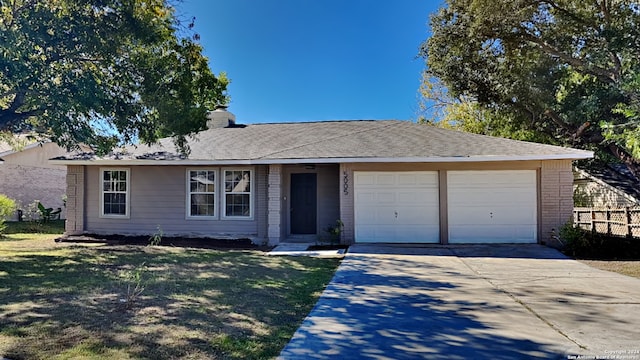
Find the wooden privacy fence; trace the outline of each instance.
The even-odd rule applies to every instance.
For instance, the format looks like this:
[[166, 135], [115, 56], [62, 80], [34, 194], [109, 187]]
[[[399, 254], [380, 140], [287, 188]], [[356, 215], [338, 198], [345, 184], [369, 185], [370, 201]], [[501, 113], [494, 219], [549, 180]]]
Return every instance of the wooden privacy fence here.
[[581, 229], [588, 230], [593, 232], [615, 236], [640, 238], [640, 208], [619, 208], [605, 209], [583, 208], [574, 208], [573, 214], [574, 216], [574, 224]]

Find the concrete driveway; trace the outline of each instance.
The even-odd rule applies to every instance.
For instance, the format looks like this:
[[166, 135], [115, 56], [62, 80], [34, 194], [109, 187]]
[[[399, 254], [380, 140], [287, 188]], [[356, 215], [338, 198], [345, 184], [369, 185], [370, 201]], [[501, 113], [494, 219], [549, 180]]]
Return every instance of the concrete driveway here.
[[537, 245], [509, 245], [430, 247], [403, 247], [379, 245], [356, 245], [351, 247], [335, 276], [312, 311], [280, 355], [281, 359], [531, 359], [564, 359], [577, 358], [640, 359], [640, 280], [595, 269], [565, 257], [555, 250]]

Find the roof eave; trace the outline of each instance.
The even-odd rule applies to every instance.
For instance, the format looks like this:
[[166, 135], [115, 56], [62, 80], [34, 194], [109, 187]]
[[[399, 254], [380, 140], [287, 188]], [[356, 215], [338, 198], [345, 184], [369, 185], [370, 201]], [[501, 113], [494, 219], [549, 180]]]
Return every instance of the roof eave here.
[[559, 160], [571, 160], [588, 159], [594, 157], [593, 152], [588, 151], [576, 152], [577, 153], [544, 155], [492, 156], [465, 156], [443, 157], [350, 157], [320, 158], [252, 159], [228, 159], [220, 160], [194, 159], [172, 160], [128, 159], [104, 159], [82, 160], [63, 159], [49, 160], [50, 163], [60, 165], [98, 165], [107, 166], [114, 165], [118, 166], [129, 165], [197, 165], [257, 165], [280, 164], [300, 164], [313, 163], [317, 164], [330, 163], [426, 163], [463, 162], [481, 162]]

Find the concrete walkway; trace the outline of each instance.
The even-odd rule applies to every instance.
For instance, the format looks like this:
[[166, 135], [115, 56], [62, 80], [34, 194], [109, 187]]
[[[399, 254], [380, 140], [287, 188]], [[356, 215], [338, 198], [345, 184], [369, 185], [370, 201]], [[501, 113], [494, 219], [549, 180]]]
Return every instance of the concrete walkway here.
[[280, 355], [280, 359], [477, 359], [542, 359], [595, 358], [640, 359], [640, 280], [596, 269], [566, 258], [555, 250], [536, 245], [517, 245], [438, 247], [406, 247], [357, 245], [350, 248], [335, 276], [312, 311]]

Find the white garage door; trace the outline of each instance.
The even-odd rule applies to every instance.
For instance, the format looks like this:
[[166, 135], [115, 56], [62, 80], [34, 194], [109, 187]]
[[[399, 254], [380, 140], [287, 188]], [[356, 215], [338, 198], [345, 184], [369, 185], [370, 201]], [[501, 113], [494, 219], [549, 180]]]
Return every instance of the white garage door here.
[[533, 169], [522, 171], [448, 171], [447, 176], [449, 243], [535, 243], [537, 238], [537, 206], [536, 173]]
[[439, 243], [439, 221], [438, 172], [354, 172], [354, 186], [355, 238], [356, 242], [428, 243]]

